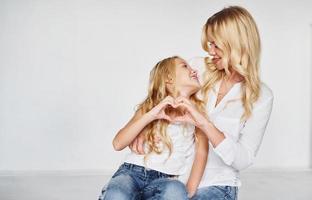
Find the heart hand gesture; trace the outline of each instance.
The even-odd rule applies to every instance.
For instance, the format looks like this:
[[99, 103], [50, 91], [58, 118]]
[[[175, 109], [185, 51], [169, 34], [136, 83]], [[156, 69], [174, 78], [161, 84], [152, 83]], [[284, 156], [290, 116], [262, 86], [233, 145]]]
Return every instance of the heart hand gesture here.
[[165, 109], [169, 106], [174, 107], [174, 101], [173, 97], [169, 96], [165, 97], [160, 103], [151, 109], [151, 110], [147, 113], [151, 115], [154, 120], [160, 119], [164, 119], [169, 121], [170, 122], [173, 120], [165, 113]]
[[185, 122], [190, 123], [200, 128], [205, 121], [206, 120], [207, 120], [205, 115], [199, 111], [198, 110], [192, 103], [190, 100], [185, 97], [179, 96], [175, 101], [174, 107], [181, 107], [186, 109], [186, 113], [184, 115], [175, 117], [173, 120], [174, 121]]

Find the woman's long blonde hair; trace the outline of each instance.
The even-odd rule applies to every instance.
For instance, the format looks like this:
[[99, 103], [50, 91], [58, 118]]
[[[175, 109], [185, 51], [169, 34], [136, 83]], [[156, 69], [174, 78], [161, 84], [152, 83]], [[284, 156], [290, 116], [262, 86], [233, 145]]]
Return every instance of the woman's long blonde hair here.
[[[175, 83], [176, 59], [182, 59], [178, 56], [174, 56], [162, 60], [156, 64], [150, 73], [149, 85], [148, 90], [148, 94], [146, 98], [142, 103], [138, 105], [137, 111], [139, 111], [144, 114], [160, 103], [161, 101], [169, 95], [173, 95], [166, 86], [166, 82], [170, 76]], [[163, 149], [157, 144], [156, 140], [156, 136], [160, 137], [162, 143], [168, 148], [170, 157], [172, 150], [172, 144], [171, 140], [166, 131], [169, 124], [168, 120], [161, 119], [153, 121], [144, 128], [146, 132], [146, 140], [148, 147], [148, 151], [145, 157], [145, 161], [149, 153], [154, 152], [158, 154], [162, 153]], [[198, 99], [195, 94], [190, 96], [190, 100], [194, 103], [196, 107], [202, 111], [204, 111], [204, 102]], [[181, 114], [178, 110], [170, 109], [166, 109], [168, 113], [172, 113]], [[174, 87], [174, 93], [176, 92]]]
[[208, 93], [219, 80], [228, 77], [231, 69], [239, 73], [243, 78], [242, 91], [242, 95], [241, 99], [244, 107], [244, 113], [241, 119], [247, 119], [251, 116], [253, 105], [259, 97], [260, 91], [260, 85], [259, 68], [261, 45], [258, 29], [254, 20], [250, 13], [244, 8], [237, 6], [231, 6], [221, 10], [209, 18], [203, 28], [202, 37], [202, 46], [204, 50], [208, 52], [208, 35], [223, 53], [222, 62], [224, 66], [225, 70], [218, 70], [208, 57], [206, 59], [206, 71], [204, 75], [205, 82], [203, 86], [203, 90], [206, 102], [208, 99]]

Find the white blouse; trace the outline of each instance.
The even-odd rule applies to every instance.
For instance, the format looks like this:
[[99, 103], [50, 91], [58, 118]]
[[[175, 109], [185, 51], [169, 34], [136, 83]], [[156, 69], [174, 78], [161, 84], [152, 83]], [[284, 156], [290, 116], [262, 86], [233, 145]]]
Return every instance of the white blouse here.
[[[248, 167], [253, 163], [263, 138], [266, 127], [270, 117], [273, 103], [273, 93], [269, 87], [262, 83], [260, 96], [256, 103], [253, 106], [252, 116], [246, 121], [241, 121], [241, 117], [244, 113], [244, 109], [240, 100], [241, 94], [241, 83], [235, 84], [227, 94], [223, 98], [215, 108], [217, 94], [221, 84], [220, 80], [208, 94], [208, 101], [206, 106], [209, 119], [215, 126], [218, 129], [225, 135], [225, 139], [214, 148], [209, 142], [209, 151], [207, 165], [199, 187], [217, 185], [240, 186], [241, 184], [239, 176], [239, 171]], [[205, 65], [202, 58], [195, 58], [188, 62], [194, 68], [196, 68], [202, 75]]]

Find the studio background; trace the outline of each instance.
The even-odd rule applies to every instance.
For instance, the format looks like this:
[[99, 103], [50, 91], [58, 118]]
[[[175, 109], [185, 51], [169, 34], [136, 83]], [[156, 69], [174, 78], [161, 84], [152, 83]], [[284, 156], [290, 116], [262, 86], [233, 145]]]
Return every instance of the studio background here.
[[112, 173], [121, 162], [128, 151], [114, 152], [112, 145], [112, 139], [117, 132], [132, 117], [136, 105], [142, 101], [147, 93], [149, 71], [160, 59], [174, 55], [179, 55], [186, 59], [196, 56], [206, 56], [200, 45], [201, 29], [209, 16], [228, 5], [241, 5], [248, 9], [254, 17], [260, 31], [262, 42], [261, 77], [274, 92], [274, 105], [271, 117], [262, 145], [252, 169], [307, 169], [311, 167], [312, 154], [311, 117], [311, 81], [312, 25], [312, 1], [285, 1], [219, 1], [199, 0], [193, 1], [161, 0], [105, 1], [59, 0], [55, 1], [17, 0], [0, 0], [0, 173], [4, 174], [20, 172], [24, 173], [40, 171], [64, 171]]

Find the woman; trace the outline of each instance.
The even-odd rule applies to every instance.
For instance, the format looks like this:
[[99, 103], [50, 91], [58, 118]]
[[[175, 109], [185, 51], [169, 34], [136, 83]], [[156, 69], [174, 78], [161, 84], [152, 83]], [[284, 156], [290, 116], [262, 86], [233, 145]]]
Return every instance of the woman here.
[[[252, 165], [254, 159], [258, 151], [270, 116], [273, 103], [273, 95], [271, 90], [265, 84], [260, 81], [259, 73], [260, 51], [261, 47], [259, 33], [254, 19], [246, 9], [237, 6], [233, 6], [223, 9], [209, 18], [203, 28], [202, 37], [202, 48], [210, 54], [203, 61], [204, 68], [202, 93], [206, 104], [207, 113], [208, 117], [201, 114], [193, 105], [190, 101], [184, 98], [179, 99], [178, 105], [187, 109], [188, 113], [179, 120], [191, 122], [205, 134], [209, 141], [209, 152], [208, 159], [204, 174], [196, 194], [190, 199], [194, 200], [207, 199], [213, 200], [222, 199], [229, 199], [233, 200], [237, 199], [237, 191], [241, 183], [239, 176], [240, 171]], [[142, 153], [140, 145], [133, 144], [141, 144], [142, 140], [139, 136], [130, 146], [134, 151]]]
[[[150, 81], [148, 94], [146, 98], [139, 106], [133, 117], [116, 135], [113, 141], [114, 148], [119, 151], [127, 147], [130, 143], [138, 134], [142, 133], [146, 134], [146, 143], [145, 148], [147, 155], [138, 155], [134, 153], [130, 153], [126, 158], [124, 162], [112, 177], [107, 186], [103, 190], [99, 200], [110, 199], [126, 200], [139, 199], [173, 199], [187, 199], [187, 193], [193, 195], [196, 191], [199, 184], [205, 168], [208, 151], [207, 139], [203, 133], [196, 129], [193, 124], [172, 122], [175, 118], [178, 120], [180, 115], [183, 115], [183, 109], [177, 107], [173, 97], [182, 96], [194, 104], [197, 109], [204, 111], [204, 104], [195, 95], [200, 88], [200, 84], [198, 80], [197, 73], [181, 58], [174, 56], [165, 59], [157, 63], [150, 74]], [[194, 157], [195, 153], [195, 157], [193, 166], [188, 167], [187, 163]], [[185, 174], [191, 174], [186, 177]]]

